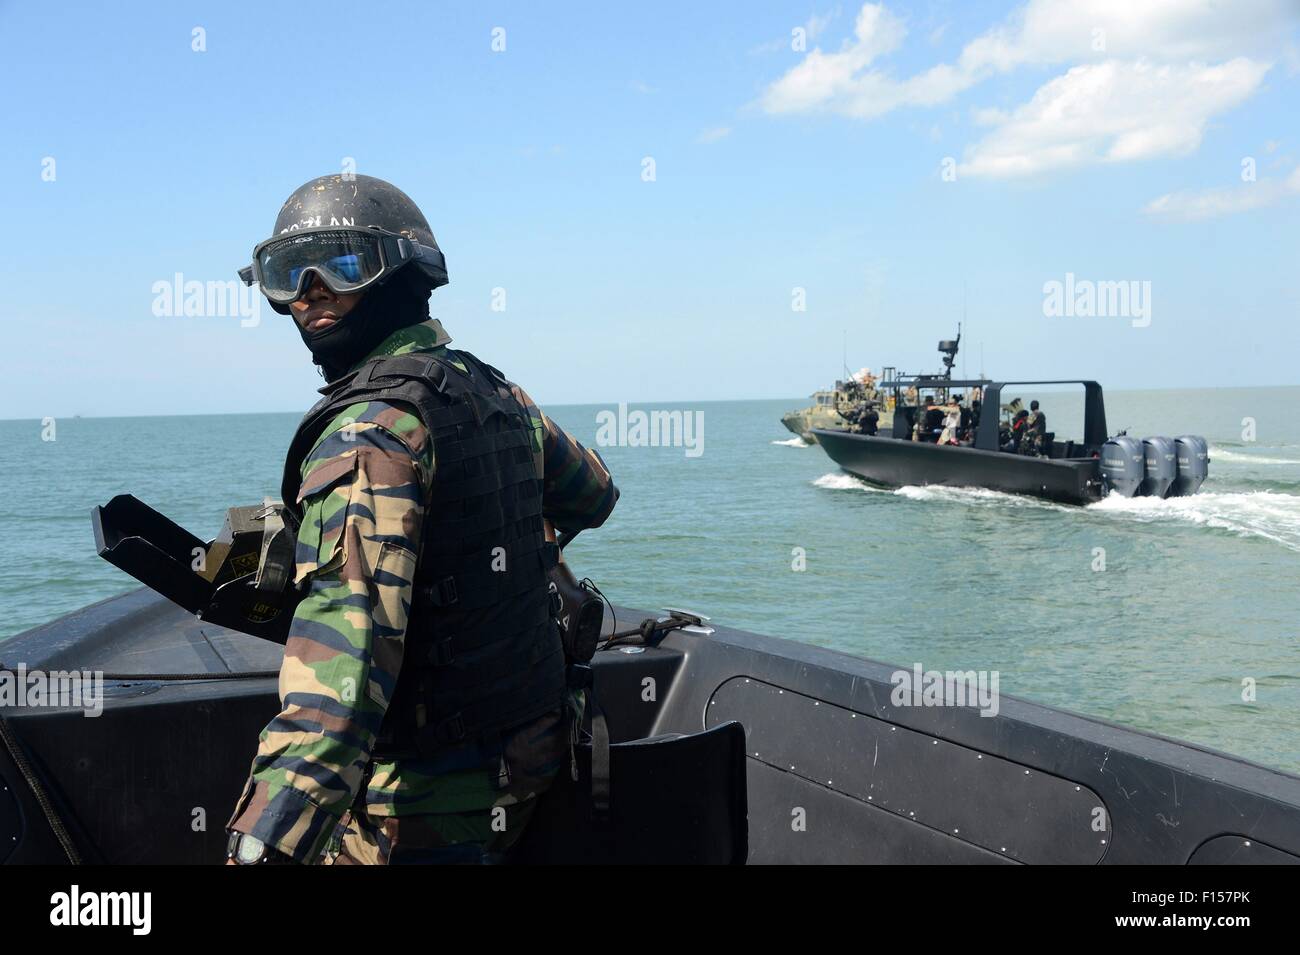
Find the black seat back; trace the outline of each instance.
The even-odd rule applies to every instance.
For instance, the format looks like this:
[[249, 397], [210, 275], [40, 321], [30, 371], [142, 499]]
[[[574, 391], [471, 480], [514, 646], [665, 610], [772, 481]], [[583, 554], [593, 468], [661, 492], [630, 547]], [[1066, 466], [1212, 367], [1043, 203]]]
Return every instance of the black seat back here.
[[506, 861], [521, 864], [741, 864], [747, 859], [747, 796], [743, 726], [732, 720], [702, 733], [614, 743], [610, 748], [610, 809], [607, 821], [595, 821], [592, 809], [590, 744], [576, 747], [579, 780], [574, 781], [568, 766], [563, 767], [550, 790], [542, 796], [526, 830]]

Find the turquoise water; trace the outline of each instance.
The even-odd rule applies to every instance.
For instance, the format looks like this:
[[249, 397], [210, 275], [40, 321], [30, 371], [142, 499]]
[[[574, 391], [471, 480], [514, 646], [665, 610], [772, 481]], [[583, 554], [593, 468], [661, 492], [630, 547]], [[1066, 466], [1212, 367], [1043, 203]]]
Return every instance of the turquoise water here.
[[[1300, 388], [1109, 393], [1109, 426], [1137, 434], [1201, 432], [1212, 444], [1211, 476], [1200, 496], [1175, 501], [1109, 500], [1087, 508], [1064, 507], [985, 491], [918, 488], [878, 491], [839, 471], [817, 446], [805, 447], [781, 428], [778, 416], [804, 399], [663, 405], [703, 415], [703, 453], [691, 457], [683, 447], [600, 447], [624, 494], [607, 527], [580, 535], [568, 552], [575, 569], [594, 578], [616, 604], [647, 609], [684, 605], [721, 623], [904, 665], [1000, 671], [1001, 691], [1214, 747], [1300, 773], [1300, 449]], [[91, 506], [127, 490], [204, 538], [217, 532], [226, 507], [277, 492], [281, 456], [298, 418], [293, 413], [233, 416], [58, 419], [54, 441], [43, 441], [40, 421], [0, 421], [0, 453], [10, 484], [0, 528], [0, 638], [137, 585], [95, 555], [88, 516]], [[600, 405], [547, 409], [582, 441], [594, 445]], [[1077, 397], [1041, 395], [1057, 437], [1067, 437], [1082, 408]], [[1241, 700], [1246, 680], [1255, 681], [1255, 701]], [[1254, 419], [1254, 440], [1243, 439], [1243, 419]], [[1097, 547], [1105, 550], [1105, 570], [1095, 571]], [[794, 570], [799, 547], [807, 569]]]

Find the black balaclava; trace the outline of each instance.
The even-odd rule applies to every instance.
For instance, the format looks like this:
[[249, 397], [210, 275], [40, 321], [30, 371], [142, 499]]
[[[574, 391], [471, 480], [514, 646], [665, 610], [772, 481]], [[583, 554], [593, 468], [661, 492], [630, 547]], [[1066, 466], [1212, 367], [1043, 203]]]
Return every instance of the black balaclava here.
[[344, 375], [396, 330], [428, 320], [430, 291], [413, 269], [403, 268], [377, 285], [367, 289], [353, 309], [328, 328], [317, 332], [309, 332], [295, 322], [300, 335], [326, 380], [331, 382]]

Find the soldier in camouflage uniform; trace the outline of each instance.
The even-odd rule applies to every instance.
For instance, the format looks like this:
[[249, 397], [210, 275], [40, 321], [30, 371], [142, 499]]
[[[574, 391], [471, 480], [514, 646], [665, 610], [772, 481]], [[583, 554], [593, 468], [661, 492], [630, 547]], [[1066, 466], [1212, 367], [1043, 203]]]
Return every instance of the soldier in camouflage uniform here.
[[1045, 445], [1046, 423], [1046, 415], [1040, 411], [1038, 400], [1031, 401], [1029, 416], [1025, 420], [1024, 430], [1020, 443], [1020, 452], [1025, 455], [1039, 456], [1051, 451]]
[[[280, 675], [281, 711], [262, 732], [250, 776], [229, 822], [234, 860], [342, 864], [491, 861], [517, 840], [540, 795], [563, 766], [567, 770], [579, 701], [556, 706], [490, 737], [467, 739], [434, 752], [371, 758], [404, 664], [416, 571], [432, 515], [427, 512], [439, 471], [429, 430], [414, 409], [378, 400], [349, 405], [328, 422], [301, 461], [296, 497], [303, 516], [297, 543], [295, 582], [306, 589], [294, 617]], [[405, 263], [358, 294], [336, 293], [318, 273], [290, 277], [303, 292], [289, 307], [326, 378], [333, 380], [378, 356], [427, 355], [466, 370], [478, 360], [448, 348], [450, 338], [439, 321], [428, 317], [428, 294], [438, 279]], [[602, 461], [549, 419], [517, 384], [508, 389], [526, 414], [533, 465], [541, 484], [542, 514], [557, 529], [571, 531], [599, 526], [612, 510], [618, 494]], [[298, 190], [284, 208], [318, 228], [326, 224], [310, 213], [348, 188], [338, 177], [325, 177]], [[411, 201], [383, 182], [359, 176], [361, 196], [377, 193], [418, 223], [407, 237], [432, 247], [432, 236]], [[355, 322], [352, 335], [321, 347], [322, 333]], [[396, 230], [379, 209], [359, 212], [381, 221], [358, 223]], [[265, 293], [272, 284], [268, 265], [258, 277]]]

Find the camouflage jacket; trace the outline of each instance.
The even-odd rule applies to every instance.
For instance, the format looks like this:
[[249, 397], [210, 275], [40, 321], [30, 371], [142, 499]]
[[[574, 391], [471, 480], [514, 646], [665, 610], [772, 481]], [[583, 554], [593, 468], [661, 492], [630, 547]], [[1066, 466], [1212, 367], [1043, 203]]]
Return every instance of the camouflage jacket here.
[[[313, 862], [366, 779], [364, 808], [372, 817], [485, 810], [502, 803], [502, 756], [469, 744], [431, 759], [371, 763], [370, 754], [401, 667], [411, 587], [436, 465], [427, 429], [411, 411], [378, 401], [352, 404], [326, 427], [303, 463], [299, 497], [304, 513], [297, 544], [295, 579], [309, 586], [292, 622], [279, 679], [282, 712], [262, 731], [251, 774], [227, 828], [250, 834], [300, 862]], [[560, 531], [600, 526], [612, 510], [618, 494], [602, 461], [550, 420], [517, 385], [511, 387], [534, 421], [534, 453], [543, 482], [543, 513]], [[368, 357], [426, 351], [457, 360], [439, 320], [397, 330]], [[568, 733], [558, 711], [552, 719], [533, 722], [519, 732], [528, 739], [503, 739], [504, 750], [556, 752], [554, 735]], [[515, 775], [549, 777], [556, 767], [533, 766]]]

